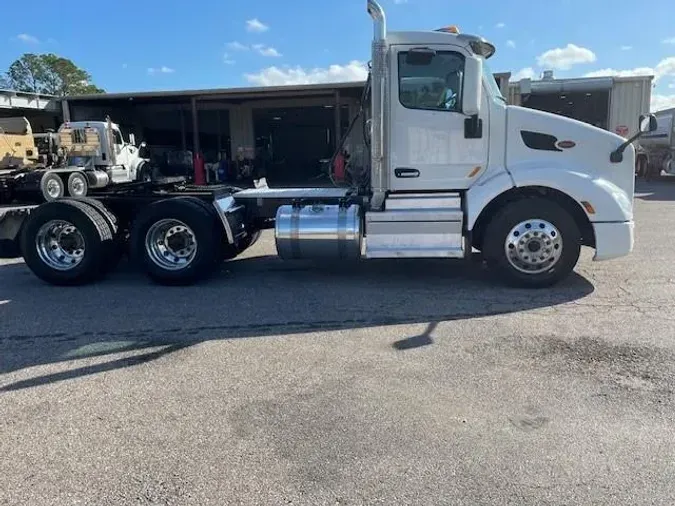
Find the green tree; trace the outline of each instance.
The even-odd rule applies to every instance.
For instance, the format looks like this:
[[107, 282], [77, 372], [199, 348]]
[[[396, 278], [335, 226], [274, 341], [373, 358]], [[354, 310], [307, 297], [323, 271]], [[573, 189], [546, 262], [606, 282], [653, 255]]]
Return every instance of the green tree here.
[[102, 93], [105, 91], [91, 83], [91, 75], [84, 70], [78, 67], [70, 60], [51, 53], [43, 54], [26, 53], [14, 62], [10, 66], [4, 77], [6, 87], [17, 91], [21, 91], [62, 96]]

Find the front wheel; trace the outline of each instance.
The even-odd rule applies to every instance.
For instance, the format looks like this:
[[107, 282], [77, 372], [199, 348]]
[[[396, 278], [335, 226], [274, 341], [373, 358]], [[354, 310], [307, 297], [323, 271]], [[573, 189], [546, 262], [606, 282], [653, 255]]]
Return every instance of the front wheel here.
[[580, 255], [581, 237], [579, 229], [570, 213], [554, 202], [540, 198], [528, 198], [507, 204], [493, 219], [487, 227], [484, 243], [484, 255], [491, 268], [507, 283], [514, 286], [537, 288], [550, 286], [564, 279], [574, 268]]

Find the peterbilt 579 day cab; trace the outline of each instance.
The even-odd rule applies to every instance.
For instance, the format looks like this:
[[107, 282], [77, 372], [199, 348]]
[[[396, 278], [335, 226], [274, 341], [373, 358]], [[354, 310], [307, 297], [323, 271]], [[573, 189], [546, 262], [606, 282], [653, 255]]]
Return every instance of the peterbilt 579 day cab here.
[[[23, 257], [34, 274], [53, 284], [74, 284], [93, 280], [111, 268], [122, 244], [128, 244], [131, 255], [157, 283], [189, 284], [213, 271], [221, 260], [234, 257], [253, 243], [263, 228], [274, 228], [278, 254], [287, 259], [324, 259], [346, 261], [377, 258], [465, 258], [476, 248], [500, 277], [513, 284], [535, 287], [550, 286], [569, 274], [577, 262], [582, 245], [595, 248], [594, 260], [607, 260], [629, 254], [633, 246], [634, 141], [640, 133], [627, 140], [590, 125], [548, 113], [507, 105], [486, 63], [496, 49], [486, 40], [450, 29], [431, 32], [386, 32], [385, 13], [376, 0], [367, 0], [367, 9], [374, 22], [370, 90], [369, 129], [364, 136], [370, 149], [369, 177], [357, 178], [351, 188], [247, 189], [190, 187], [180, 183], [122, 185], [93, 199], [63, 198], [38, 206], [20, 223], [14, 220]], [[641, 133], [656, 127], [653, 116], [640, 119]]]

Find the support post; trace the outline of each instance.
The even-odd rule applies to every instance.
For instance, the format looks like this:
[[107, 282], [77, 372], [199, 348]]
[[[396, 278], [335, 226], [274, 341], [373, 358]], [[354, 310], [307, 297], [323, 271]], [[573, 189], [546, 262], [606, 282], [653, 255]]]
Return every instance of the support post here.
[[335, 90], [334, 98], [335, 98], [334, 112], [335, 130], [335, 150], [338, 149], [341, 138], [341, 118], [340, 95], [340, 90]]
[[187, 149], [186, 138], [186, 133], [184, 113], [184, 111], [182, 105], [179, 109], [179, 115], [181, 131], [181, 147], [182, 151], [186, 151]]
[[66, 99], [62, 99], [61, 102], [62, 114], [63, 118], [63, 122], [70, 122], [71, 120], [70, 110], [68, 101]]
[[194, 184], [199, 185], [205, 184], [204, 161], [200, 147], [199, 126], [197, 106], [197, 101], [196, 97], [191, 97], [191, 110], [193, 133], [193, 157], [194, 179]]

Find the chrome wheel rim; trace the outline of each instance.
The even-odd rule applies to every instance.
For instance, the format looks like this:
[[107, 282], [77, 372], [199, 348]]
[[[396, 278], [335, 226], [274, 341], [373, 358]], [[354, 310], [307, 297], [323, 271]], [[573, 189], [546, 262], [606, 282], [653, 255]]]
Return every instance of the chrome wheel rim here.
[[505, 253], [510, 265], [519, 271], [528, 274], [539, 274], [550, 269], [558, 263], [562, 255], [563, 245], [563, 239], [557, 228], [548, 221], [537, 219], [533, 219], [518, 223], [507, 235], [505, 243]]
[[62, 192], [62, 186], [59, 180], [54, 178], [50, 178], [46, 184], [46, 190], [49, 197], [54, 199], [59, 197]]
[[50, 267], [56, 270], [63, 271], [67, 271], [76, 267], [82, 262], [85, 252], [85, 243], [83, 235], [74, 225], [69, 222], [61, 220], [51, 220], [43, 225], [38, 231], [35, 242], [39, 258]]
[[197, 253], [197, 238], [191, 228], [181, 221], [173, 219], [164, 219], [153, 224], [146, 233], [145, 244], [147, 253], [152, 262], [163, 269], [174, 271], [184, 269], [193, 263]]
[[70, 186], [70, 191], [71, 195], [76, 196], [82, 196], [85, 192], [85, 184], [84, 180], [80, 177], [75, 177], [71, 179]]

